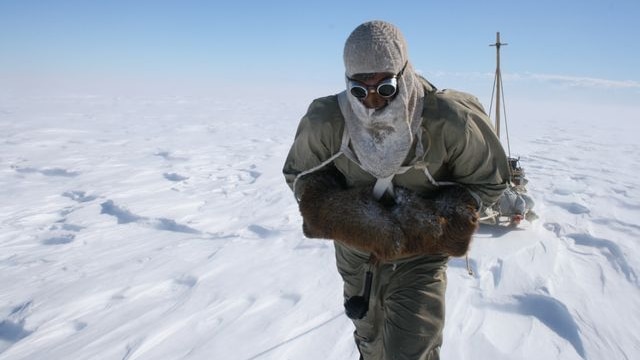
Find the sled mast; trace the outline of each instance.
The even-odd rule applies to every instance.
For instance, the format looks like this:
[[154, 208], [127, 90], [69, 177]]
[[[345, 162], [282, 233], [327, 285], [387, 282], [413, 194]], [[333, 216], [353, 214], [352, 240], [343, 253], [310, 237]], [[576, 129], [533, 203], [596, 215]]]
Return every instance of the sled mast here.
[[[502, 81], [500, 57], [500, 48], [504, 45], [509, 45], [506, 43], [501, 43], [500, 38], [500, 32], [496, 32], [496, 42], [488, 46], [496, 46], [496, 67], [494, 83], [494, 90], [496, 97], [495, 122], [495, 130], [496, 134], [500, 139], [501, 121], [501, 105], [504, 109], [504, 94]], [[506, 127], [507, 145], [509, 154], [510, 156], [510, 146], [509, 141], [508, 126], [506, 122], [506, 112], [504, 121]], [[493, 106], [493, 94], [492, 92], [491, 106]], [[491, 108], [489, 112], [491, 113]]]
[[537, 215], [533, 211], [533, 200], [525, 194], [527, 191], [526, 186], [528, 182], [525, 176], [525, 172], [524, 168], [520, 166], [520, 158], [512, 157], [510, 147], [509, 132], [501, 70], [500, 48], [508, 43], [502, 43], [500, 39], [500, 32], [496, 32], [496, 42], [488, 46], [496, 46], [496, 69], [489, 111], [487, 112], [491, 116], [494, 103], [494, 95], [496, 95], [495, 123], [494, 131], [501, 143], [501, 121], [504, 125], [504, 131], [506, 139], [506, 145], [509, 174], [507, 188], [495, 204], [488, 210], [489, 215], [481, 219], [481, 223], [496, 225], [503, 225], [508, 223], [509, 226], [517, 226], [523, 220], [531, 221], [537, 219]]
[[489, 45], [490, 46], [496, 46], [496, 63], [497, 65], [495, 73], [495, 80], [494, 84], [496, 92], [496, 100], [495, 123], [495, 130], [498, 137], [500, 137], [500, 105], [502, 89], [502, 81], [500, 63], [500, 47], [503, 45], [509, 45], [506, 43], [500, 43], [500, 32], [496, 32], [496, 43]]

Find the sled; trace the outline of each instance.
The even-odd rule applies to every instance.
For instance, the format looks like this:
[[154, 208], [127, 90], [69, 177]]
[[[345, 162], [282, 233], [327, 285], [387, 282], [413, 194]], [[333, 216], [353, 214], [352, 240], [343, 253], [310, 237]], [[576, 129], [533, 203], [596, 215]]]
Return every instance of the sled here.
[[[484, 210], [483, 214], [481, 215], [480, 222], [484, 224], [516, 227], [524, 220], [531, 222], [538, 218], [533, 210], [534, 204], [533, 199], [528, 195], [526, 186], [528, 181], [525, 175], [525, 171], [520, 162], [520, 158], [511, 156], [506, 115], [506, 111], [504, 120], [505, 126], [507, 143], [509, 170], [509, 176], [508, 187], [503, 194], [493, 206]], [[504, 108], [504, 94], [500, 66], [500, 47], [508, 44], [500, 42], [500, 33], [498, 32], [496, 36], [496, 43], [489, 45], [496, 47], [497, 64], [491, 101], [491, 107], [493, 107], [494, 101], [493, 95], [496, 94], [495, 122], [494, 131], [500, 140], [501, 118], [501, 100]]]

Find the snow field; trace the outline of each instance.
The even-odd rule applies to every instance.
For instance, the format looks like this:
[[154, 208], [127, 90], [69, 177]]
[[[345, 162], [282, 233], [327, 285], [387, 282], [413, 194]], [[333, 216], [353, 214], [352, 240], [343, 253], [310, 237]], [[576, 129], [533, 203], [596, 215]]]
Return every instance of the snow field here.
[[[28, 98], [2, 98], [0, 111], [0, 359], [357, 359], [351, 324], [342, 311], [342, 285], [334, 263], [332, 243], [303, 238], [296, 204], [279, 171], [309, 98], [287, 103], [267, 98], [248, 103], [240, 99], [172, 97], [49, 96]], [[467, 274], [464, 258], [450, 260], [443, 359], [635, 359], [640, 353], [637, 325], [640, 321], [639, 271], [640, 203], [639, 181], [640, 149], [633, 135], [638, 133], [637, 111], [627, 110], [625, 120], [613, 127], [596, 111], [573, 118], [519, 114], [528, 127], [516, 122], [512, 131], [512, 147], [521, 153], [540, 220], [513, 230], [484, 227], [476, 234], [470, 257], [474, 275]]]

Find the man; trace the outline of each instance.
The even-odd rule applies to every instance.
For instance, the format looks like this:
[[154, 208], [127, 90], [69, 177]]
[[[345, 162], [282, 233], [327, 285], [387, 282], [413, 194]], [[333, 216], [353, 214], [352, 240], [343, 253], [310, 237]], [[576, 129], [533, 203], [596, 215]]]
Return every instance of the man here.
[[287, 182], [299, 202], [304, 232], [308, 237], [334, 239], [337, 269], [344, 280], [345, 307], [355, 326], [355, 340], [363, 360], [416, 359], [438, 359], [442, 340], [447, 263], [449, 256], [464, 256], [478, 224], [479, 211], [495, 202], [506, 187], [508, 172], [506, 156], [482, 108], [473, 96], [453, 91], [437, 91], [428, 81], [416, 74], [408, 57], [406, 40], [394, 25], [381, 21], [371, 21], [358, 26], [347, 39], [344, 50], [347, 90], [335, 95], [314, 100], [301, 121], [283, 170]]

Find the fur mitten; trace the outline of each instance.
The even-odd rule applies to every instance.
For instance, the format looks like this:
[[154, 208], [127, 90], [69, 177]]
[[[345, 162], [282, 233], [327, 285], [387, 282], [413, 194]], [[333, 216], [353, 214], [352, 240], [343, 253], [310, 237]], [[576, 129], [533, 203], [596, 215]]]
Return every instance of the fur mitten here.
[[299, 206], [304, 221], [303, 230], [307, 237], [332, 239], [366, 252], [371, 252], [380, 260], [386, 260], [396, 257], [400, 248], [400, 244], [405, 241], [403, 231], [388, 209], [373, 198], [371, 187], [361, 187], [346, 189], [341, 186], [341, 181], [335, 178], [335, 174], [330, 171], [321, 171], [304, 176]]
[[406, 236], [406, 240], [402, 245], [401, 253], [405, 255], [418, 254], [437, 254], [442, 253], [452, 256], [464, 256], [467, 252], [473, 235], [479, 224], [476, 201], [467, 190], [459, 186], [449, 186], [444, 188], [432, 199], [426, 199], [404, 188], [396, 188], [396, 204], [392, 210], [395, 217], [400, 224]]

